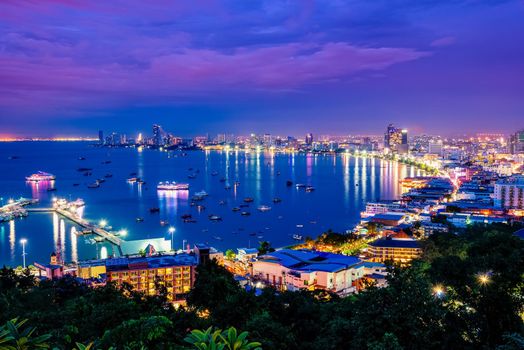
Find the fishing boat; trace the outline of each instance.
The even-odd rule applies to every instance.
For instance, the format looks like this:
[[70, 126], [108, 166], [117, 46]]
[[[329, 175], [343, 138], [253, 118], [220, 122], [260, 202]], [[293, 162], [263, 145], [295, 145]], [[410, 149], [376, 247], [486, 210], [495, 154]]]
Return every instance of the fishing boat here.
[[250, 212], [243, 211], [242, 213], [241, 211], [241, 215], [243, 216], [247, 216], [251, 215]]
[[220, 216], [216, 215], [210, 215], [208, 216], [209, 220], [214, 221], [220, 221], [223, 219]]
[[27, 177], [26, 178], [27, 181], [37, 182], [42, 181], [51, 181], [56, 179], [55, 175], [46, 172], [40, 171], [38, 171], [38, 172]]
[[208, 196], [208, 193], [204, 190], [198, 192], [197, 193], [196, 191], [195, 196], [198, 196], [203, 197]]
[[236, 207], [232, 208], [233, 213], [234, 212], [237, 212], [241, 210], [239, 207]]
[[298, 189], [302, 188], [306, 188], [306, 185], [304, 184], [298, 183], [300, 184], [296, 184], [296, 188]]
[[130, 177], [132, 178], [128, 178], [127, 181], [129, 183], [134, 183], [138, 181], [139, 180], [141, 179], [137, 177]]
[[270, 211], [271, 209], [271, 207], [266, 205], [259, 205], [257, 209], [262, 212]]
[[246, 197], [245, 199], [244, 197], [244, 202], [249, 203], [253, 202], [254, 200], [254, 199], [250, 197]]
[[311, 192], [315, 191], [315, 188], [312, 186], [307, 186], [305, 190], [307, 192]]
[[98, 181], [94, 181], [96, 182], [87, 185], [88, 188], [92, 188], [92, 189], [100, 187], [100, 183]]

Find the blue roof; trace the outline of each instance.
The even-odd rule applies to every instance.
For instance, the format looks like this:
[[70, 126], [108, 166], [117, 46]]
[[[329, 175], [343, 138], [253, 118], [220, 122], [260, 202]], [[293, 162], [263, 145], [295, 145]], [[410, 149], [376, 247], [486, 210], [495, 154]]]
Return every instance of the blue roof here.
[[514, 235], [520, 238], [520, 239], [524, 239], [524, 229], [521, 229], [519, 230], [515, 232], [514, 231]]
[[299, 250], [283, 249], [262, 256], [257, 259], [261, 261], [277, 263], [293, 270], [302, 271], [315, 271], [336, 272], [355, 265], [361, 262], [360, 258], [353, 256], [348, 256], [324, 252], [319, 252], [308, 250]]
[[373, 219], [390, 220], [395, 220], [397, 221], [402, 219], [406, 214], [404, 213], [381, 213], [373, 216]]
[[369, 243], [370, 246], [376, 247], [380, 247], [387, 248], [385, 247], [398, 248], [420, 248], [420, 245], [418, 241], [414, 240], [394, 239], [390, 239], [386, 238], [384, 239], [380, 239], [373, 242]]

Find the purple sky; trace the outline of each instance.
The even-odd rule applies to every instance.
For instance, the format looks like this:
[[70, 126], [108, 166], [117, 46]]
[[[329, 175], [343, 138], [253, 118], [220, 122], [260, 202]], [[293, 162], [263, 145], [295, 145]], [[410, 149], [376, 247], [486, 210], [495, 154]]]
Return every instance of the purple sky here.
[[392, 122], [413, 132], [450, 134], [483, 131], [510, 132], [524, 126], [524, 1], [430, 0], [362, 0], [280, 1], [274, 0], [202, 1], [156, 1], [118, 0], [104, 1], [62, 0], [1, 0], [0, 5], [0, 135], [37, 136], [66, 135], [94, 135], [98, 129], [132, 132], [149, 130], [153, 121], [180, 135], [225, 132], [239, 133], [268, 132], [275, 134], [300, 134], [310, 131], [323, 134], [382, 133], [387, 123]]

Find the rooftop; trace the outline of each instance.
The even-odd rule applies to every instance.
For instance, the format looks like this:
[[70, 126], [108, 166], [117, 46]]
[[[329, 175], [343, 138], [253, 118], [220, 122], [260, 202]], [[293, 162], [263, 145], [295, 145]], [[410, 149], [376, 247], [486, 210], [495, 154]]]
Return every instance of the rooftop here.
[[401, 239], [403, 240], [398, 240], [387, 238], [383, 239], [380, 239], [373, 242], [369, 243], [369, 245], [374, 247], [389, 248], [420, 248], [420, 244], [418, 241], [414, 240], [409, 240]]
[[352, 266], [359, 264], [362, 261], [358, 258], [353, 256], [348, 256], [324, 252], [319, 252], [308, 250], [299, 250], [283, 249], [262, 256], [257, 259], [260, 261], [277, 263], [291, 269], [301, 271], [316, 271], [335, 272], [346, 269]]

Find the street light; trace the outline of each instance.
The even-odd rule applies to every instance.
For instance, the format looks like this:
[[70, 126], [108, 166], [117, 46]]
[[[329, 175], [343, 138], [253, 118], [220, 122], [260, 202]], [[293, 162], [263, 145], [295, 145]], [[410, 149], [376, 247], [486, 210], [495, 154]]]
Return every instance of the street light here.
[[433, 289], [433, 293], [436, 297], [440, 298], [444, 296], [445, 294], [445, 292], [444, 287], [443, 287], [440, 285], [435, 285]]
[[25, 244], [27, 243], [27, 239], [23, 238], [25, 239], [21, 239], [20, 242], [22, 245], [22, 249], [23, 265], [24, 270], [26, 267], [26, 259]]
[[125, 237], [128, 233], [129, 232], [125, 229], [121, 229], [119, 232], [120, 236], [121, 236]]
[[99, 225], [102, 229], [103, 228], [107, 225], [107, 221], [104, 219], [103, 219], [99, 221]]
[[174, 250], [173, 244], [173, 240], [174, 232], [176, 231], [174, 227], [172, 225], [170, 228], [169, 226], [168, 232], [170, 233], [171, 237], [171, 250]]
[[481, 285], [485, 286], [486, 285], [491, 281], [490, 277], [488, 273], [479, 273], [477, 276], [478, 281]]

